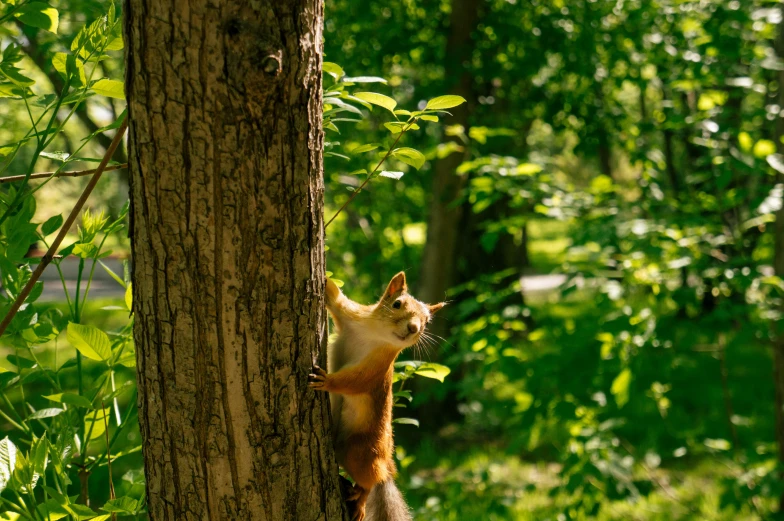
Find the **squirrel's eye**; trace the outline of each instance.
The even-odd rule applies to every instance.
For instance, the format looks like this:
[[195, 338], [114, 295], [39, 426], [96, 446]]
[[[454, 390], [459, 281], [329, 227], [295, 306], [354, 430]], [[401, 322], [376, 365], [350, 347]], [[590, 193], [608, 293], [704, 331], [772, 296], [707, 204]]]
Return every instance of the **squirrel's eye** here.
[[401, 302], [398, 300], [394, 302], [392, 306], [395, 309], [400, 309], [401, 305]]

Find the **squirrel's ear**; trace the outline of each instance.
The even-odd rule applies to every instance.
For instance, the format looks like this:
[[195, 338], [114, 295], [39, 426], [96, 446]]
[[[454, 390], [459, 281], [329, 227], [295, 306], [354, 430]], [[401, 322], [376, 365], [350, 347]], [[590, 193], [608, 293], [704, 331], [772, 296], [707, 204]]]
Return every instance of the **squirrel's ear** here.
[[443, 308], [446, 304], [445, 302], [441, 302], [436, 304], [430, 305], [428, 307], [429, 310], [431, 315], [435, 314], [438, 311]]
[[388, 285], [383, 298], [387, 298], [394, 295], [398, 295], [408, 290], [406, 280], [405, 273], [401, 271], [393, 277]]

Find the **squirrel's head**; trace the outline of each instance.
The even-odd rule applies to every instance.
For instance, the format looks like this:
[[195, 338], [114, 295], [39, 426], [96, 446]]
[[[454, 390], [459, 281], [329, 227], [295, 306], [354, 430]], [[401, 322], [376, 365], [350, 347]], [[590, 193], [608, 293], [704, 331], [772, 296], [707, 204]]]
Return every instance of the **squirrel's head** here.
[[446, 304], [442, 302], [437, 304], [429, 305], [419, 301], [409, 294], [404, 271], [400, 272], [392, 278], [380, 300], [373, 308], [372, 315], [377, 321], [381, 331], [377, 331], [391, 344], [401, 349], [414, 345], [419, 340], [432, 316]]

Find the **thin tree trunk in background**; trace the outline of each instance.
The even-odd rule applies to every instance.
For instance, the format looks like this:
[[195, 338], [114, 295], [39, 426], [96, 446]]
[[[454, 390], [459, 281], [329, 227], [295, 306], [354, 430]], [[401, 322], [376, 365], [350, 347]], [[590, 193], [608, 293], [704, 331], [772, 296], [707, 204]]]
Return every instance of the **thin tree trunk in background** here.
[[138, 369], [139, 410], [151, 520], [344, 520], [336, 465], [327, 426], [327, 396], [307, 390], [307, 375], [317, 353], [325, 348], [321, 84], [322, 0], [207, 1], [125, 0], [125, 28], [132, 211], [134, 330]]
[[681, 189], [680, 181], [674, 159], [673, 142], [674, 135], [672, 129], [663, 129], [664, 152], [667, 172], [670, 182], [671, 189], [674, 197], [679, 198]]
[[[427, 240], [424, 249], [417, 296], [425, 302], [435, 302], [444, 300], [446, 291], [454, 284], [455, 276], [457, 244], [459, 240], [462, 208], [454, 203], [465, 183], [466, 176], [456, 176], [456, 169], [465, 160], [466, 154], [462, 152], [455, 152], [436, 162], [433, 174], [432, 198], [427, 230]], [[453, 117], [449, 119], [450, 124], [463, 126], [467, 135], [470, 115], [474, 104], [472, 83], [473, 79], [467, 64], [473, 51], [472, 34], [476, 27], [479, 17], [480, 0], [453, 0], [446, 51], [445, 78], [448, 93], [463, 96], [468, 102], [451, 110]], [[465, 148], [466, 144], [457, 135], [445, 138], [447, 144], [451, 142]], [[443, 335], [445, 331], [443, 321], [436, 321], [432, 329], [436, 334]]]
[[[774, 370], [776, 435], [779, 451], [779, 461], [784, 463], [784, 330], [780, 321], [773, 323], [775, 334], [773, 346], [774, 350]], [[774, 271], [777, 276], [784, 277], [784, 206], [776, 214], [774, 242]], [[776, 125], [776, 142], [779, 153], [784, 153], [784, 145], [781, 140], [784, 135], [784, 119], [778, 117]], [[776, 44], [777, 56], [784, 56], [784, 27], [780, 26]], [[778, 75], [779, 91], [779, 105], [784, 107], [784, 71], [780, 71]], [[779, 512], [784, 514], [784, 492], [779, 500]], [[778, 181], [782, 182], [782, 176], [778, 174]], [[784, 312], [784, 308], [779, 311]]]

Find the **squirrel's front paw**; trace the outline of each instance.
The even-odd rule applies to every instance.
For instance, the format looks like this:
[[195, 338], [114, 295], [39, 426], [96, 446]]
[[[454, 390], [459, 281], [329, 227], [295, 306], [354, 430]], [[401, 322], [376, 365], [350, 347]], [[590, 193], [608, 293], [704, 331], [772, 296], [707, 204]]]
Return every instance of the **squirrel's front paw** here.
[[308, 383], [309, 387], [315, 390], [325, 390], [328, 373], [317, 365], [314, 365], [312, 369], [312, 373], [308, 375]]

